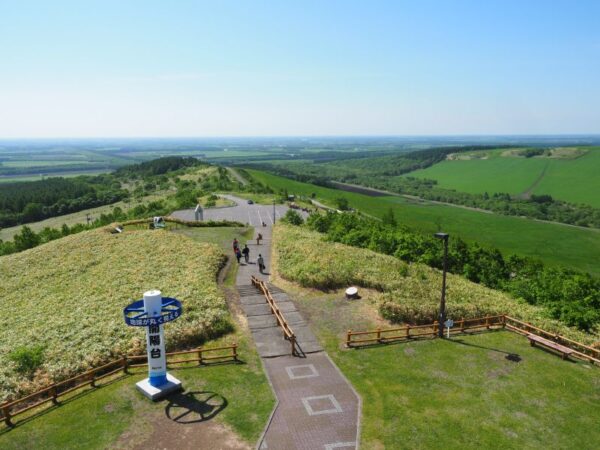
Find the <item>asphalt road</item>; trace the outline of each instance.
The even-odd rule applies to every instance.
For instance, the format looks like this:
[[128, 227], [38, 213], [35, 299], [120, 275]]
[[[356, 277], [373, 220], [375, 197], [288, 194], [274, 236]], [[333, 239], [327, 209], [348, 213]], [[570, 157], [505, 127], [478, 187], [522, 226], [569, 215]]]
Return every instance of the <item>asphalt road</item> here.
[[[270, 205], [248, 204], [247, 200], [230, 195], [220, 195], [235, 202], [237, 206], [216, 208], [209, 208], [204, 210], [203, 221], [214, 220], [225, 220], [236, 221], [256, 227], [261, 226], [263, 222], [268, 225], [271, 225], [282, 217], [289, 208], [284, 205]], [[196, 220], [194, 209], [187, 209], [173, 212], [172, 216], [185, 220]], [[297, 211], [305, 217], [307, 213]]]

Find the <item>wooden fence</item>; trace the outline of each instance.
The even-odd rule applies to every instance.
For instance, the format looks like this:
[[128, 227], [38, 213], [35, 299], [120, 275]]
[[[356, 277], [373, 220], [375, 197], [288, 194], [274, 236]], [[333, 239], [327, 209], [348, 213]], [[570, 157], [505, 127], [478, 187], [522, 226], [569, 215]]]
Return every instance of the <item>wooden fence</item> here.
[[259, 289], [263, 293], [270, 308], [272, 314], [274, 314], [278, 324], [282, 329], [284, 333], [284, 338], [290, 342], [291, 346], [291, 354], [294, 356], [298, 354], [296, 336], [275, 302], [265, 282], [253, 276], [252, 275], [251, 281], [253, 285]]
[[[68, 394], [87, 385], [94, 387], [96, 382], [119, 372], [127, 373], [129, 368], [133, 368], [146, 366], [147, 362], [138, 362], [147, 359], [147, 355], [126, 356], [63, 381], [54, 384], [21, 398], [0, 405], [0, 421], [4, 421], [7, 426], [12, 426], [12, 418], [49, 402], [53, 405], [57, 405], [60, 397]], [[184, 351], [172, 352], [166, 354], [168, 366], [185, 363], [194, 362], [204, 364], [208, 361], [230, 359], [234, 361], [238, 360], [237, 344], [214, 348], [198, 348]], [[180, 355], [193, 355], [193, 358], [169, 360], [169, 358]], [[221, 354], [207, 356], [203, 354], [216, 352]]]
[[[346, 347], [352, 347], [358, 345], [372, 344], [377, 343], [386, 343], [403, 340], [409, 340], [417, 338], [434, 337], [438, 335], [438, 321], [431, 324], [413, 326], [409, 325], [395, 328], [370, 330], [371, 331], [360, 331], [356, 332], [348, 330], [346, 338]], [[453, 334], [464, 332], [466, 330], [500, 328], [504, 326], [504, 316], [498, 315], [472, 319], [462, 319], [454, 323], [454, 327], [450, 328], [450, 333]], [[359, 339], [353, 339], [354, 336], [359, 336]]]
[[529, 323], [518, 320], [509, 316], [504, 316], [506, 329], [523, 335], [534, 334], [555, 342], [571, 349], [575, 352], [572, 354], [580, 359], [588, 361], [593, 364], [600, 364], [600, 349], [594, 348], [570, 339], [566, 337], [541, 329]]
[[[591, 363], [600, 364], [600, 350], [548, 331], [506, 315], [497, 315], [471, 319], [463, 319], [454, 322], [454, 326], [450, 330], [450, 334], [462, 333], [468, 330], [485, 329], [494, 329], [503, 328], [524, 335], [533, 334], [558, 343], [573, 350], [573, 356]], [[431, 324], [413, 326], [407, 325], [402, 327], [353, 332], [348, 329], [345, 343], [346, 347], [358, 347], [366, 345], [380, 344], [422, 338], [435, 338], [438, 334], [438, 321]], [[358, 339], [353, 338], [358, 335]]]

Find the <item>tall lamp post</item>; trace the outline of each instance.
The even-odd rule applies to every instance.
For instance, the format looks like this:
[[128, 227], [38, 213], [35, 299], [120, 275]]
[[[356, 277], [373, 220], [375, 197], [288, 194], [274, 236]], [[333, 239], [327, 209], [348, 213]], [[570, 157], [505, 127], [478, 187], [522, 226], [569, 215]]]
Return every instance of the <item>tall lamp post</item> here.
[[273, 224], [277, 223], [276, 222], [276, 210], [275, 199], [273, 202]]
[[446, 318], [445, 298], [446, 284], [447, 263], [448, 247], [449, 234], [447, 233], [439, 232], [434, 235], [435, 238], [440, 239], [444, 241], [443, 273], [442, 287], [440, 307], [438, 323], [438, 336], [443, 339], [443, 329]]

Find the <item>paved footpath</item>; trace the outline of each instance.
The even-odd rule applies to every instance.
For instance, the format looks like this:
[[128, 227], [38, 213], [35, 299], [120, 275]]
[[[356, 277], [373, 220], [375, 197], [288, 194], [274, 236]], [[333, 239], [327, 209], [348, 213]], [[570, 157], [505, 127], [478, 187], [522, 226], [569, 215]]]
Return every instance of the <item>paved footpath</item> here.
[[278, 401], [263, 438], [259, 444], [259, 449], [283, 450], [304, 449], [310, 450], [357, 449], [360, 406], [360, 399], [349, 383], [323, 350], [291, 298], [280, 289], [269, 285], [275, 300], [297, 337], [305, 357], [291, 357], [291, 344], [283, 338], [283, 333], [276, 323], [263, 295], [249, 283], [252, 274], [267, 281], [268, 274], [261, 275], [254, 261], [258, 254], [262, 254], [269, 272], [271, 251], [271, 226], [255, 229], [263, 234], [264, 239], [260, 245], [256, 245], [256, 240], [249, 242], [251, 264], [241, 265], [238, 272], [236, 282], [241, 302], [258, 350]]

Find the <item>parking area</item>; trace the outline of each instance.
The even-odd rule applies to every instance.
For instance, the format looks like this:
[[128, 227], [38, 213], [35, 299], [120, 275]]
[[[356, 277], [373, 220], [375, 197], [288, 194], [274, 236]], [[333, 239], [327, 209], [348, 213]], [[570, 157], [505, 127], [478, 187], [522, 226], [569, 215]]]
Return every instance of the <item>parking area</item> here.
[[[210, 220], [225, 220], [236, 221], [256, 227], [263, 225], [261, 224], [271, 225], [281, 218], [289, 208], [285, 205], [270, 205], [248, 204], [248, 200], [231, 195], [226, 195], [222, 194], [221, 196], [235, 202], [236, 206], [216, 208], [211, 208], [203, 210], [203, 220], [207, 221]], [[185, 220], [196, 220], [195, 209], [187, 209], [173, 212], [171, 216]], [[298, 212], [306, 216], [306, 213]]]

